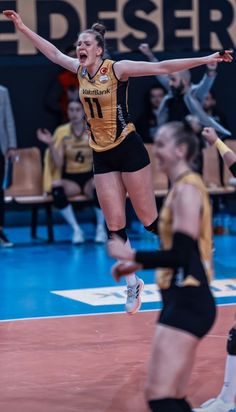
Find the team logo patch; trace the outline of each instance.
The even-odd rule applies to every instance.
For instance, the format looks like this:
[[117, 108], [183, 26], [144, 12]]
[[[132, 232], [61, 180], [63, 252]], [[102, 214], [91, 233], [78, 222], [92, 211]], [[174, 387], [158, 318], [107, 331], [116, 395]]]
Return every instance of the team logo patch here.
[[83, 68], [82, 71], [82, 77], [85, 77], [87, 73], [87, 69], [85, 68]]
[[108, 72], [108, 68], [107, 67], [103, 67], [100, 69], [100, 73], [103, 75], [104, 75]]
[[108, 81], [109, 79], [107, 75], [103, 75], [99, 77], [101, 78], [99, 79], [101, 83], [104, 83]]

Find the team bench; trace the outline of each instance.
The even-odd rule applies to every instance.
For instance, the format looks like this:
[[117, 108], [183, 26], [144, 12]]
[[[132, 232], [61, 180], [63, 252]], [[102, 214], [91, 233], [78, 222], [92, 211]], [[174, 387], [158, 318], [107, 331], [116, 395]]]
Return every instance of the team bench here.
[[[5, 191], [5, 203], [7, 209], [27, 210], [31, 210], [31, 234], [32, 238], [37, 238], [38, 213], [41, 208], [45, 211], [45, 221], [47, 228], [47, 242], [54, 242], [53, 225], [53, 216], [52, 212], [53, 204], [53, 199], [51, 195], [43, 193], [43, 170], [40, 150], [36, 147], [30, 148], [18, 149], [16, 159], [13, 163], [12, 185]], [[203, 178], [207, 187], [210, 196], [235, 196], [235, 187], [228, 185], [228, 181], [231, 175], [228, 169], [224, 167], [224, 173], [223, 184], [221, 184], [219, 158], [216, 147], [212, 146], [204, 149], [204, 157]], [[155, 162], [152, 144], [147, 144], [146, 147], [150, 157], [152, 170], [155, 195], [157, 199], [163, 199], [167, 194], [169, 185], [167, 176], [163, 173], [157, 172], [155, 166]], [[69, 199], [75, 208], [79, 208], [92, 205], [92, 200], [83, 195], [79, 195]], [[226, 144], [236, 151], [236, 141], [227, 139]]]

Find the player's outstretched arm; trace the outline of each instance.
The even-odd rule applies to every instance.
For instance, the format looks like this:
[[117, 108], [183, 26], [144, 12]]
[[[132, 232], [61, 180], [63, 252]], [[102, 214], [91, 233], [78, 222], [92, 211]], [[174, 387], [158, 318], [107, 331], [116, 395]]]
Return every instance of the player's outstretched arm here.
[[71, 71], [76, 73], [79, 65], [78, 59], [70, 57], [64, 54], [59, 50], [51, 43], [33, 31], [24, 24], [19, 14], [12, 10], [3, 11], [4, 16], [13, 22], [17, 30], [21, 31], [31, 42], [36, 48], [50, 60], [55, 63]]
[[202, 65], [206, 65], [224, 62], [231, 62], [233, 59], [231, 50], [225, 50], [222, 52], [217, 52], [207, 56], [202, 57], [181, 59], [167, 60], [159, 62], [151, 62], [122, 60], [122, 61], [116, 63], [114, 67], [116, 74], [119, 79], [124, 80], [130, 77], [135, 77], [153, 75], [163, 75], [181, 71], [188, 69], [194, 68]]

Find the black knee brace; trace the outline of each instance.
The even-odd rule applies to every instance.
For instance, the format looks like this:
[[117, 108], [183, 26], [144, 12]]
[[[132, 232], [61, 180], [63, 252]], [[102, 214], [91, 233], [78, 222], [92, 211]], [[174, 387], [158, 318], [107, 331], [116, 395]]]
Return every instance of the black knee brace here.
[[158, 218], [157, 218], [148, 226], [144, 226], [144, 227], [146, 230], [155, 234], [158, 234], [158, 226], [157, 221], [158, 223]]
[[227, 342], [227, 351], [229, 355], [231, 355], [236, 356], [236, 329], [232, 328], [229, 332]]
[[183, 409], [178, 404], [177, 400], [173, 398], [165, 398], [163, 399], [151, 400], [148, 402], [150, 410], [153, 412], [183, 412]]
[[100, 205], [97, 195], [96, 189], [94, 189], [93, 194], [93, 196], [94, 206], [98, 208], [101, 208]]
[[192, 409], [187, 401], [183, 398], [184, 399], [178, 399], [177, 401], [178, 405], [183, 409], [180, 409], [184, 412], [192, 412]]
[[113, 231], [108, 230], [108, 238], [111, 239], [112, 239], [112, 238], [114, 234], [118, 236], [124, 240], [124, 242], [126, 242], [128, 238], [127, 235], [125, 228], [119, 230]]
[[60, 209], [64, 209], [69, 203], [65, 194], [64, 188], [61, 186], [57, 186], [59, 187], [54, 187], [52, 190], [52, 195], [54, 200], [54, 204], [56, 208]]

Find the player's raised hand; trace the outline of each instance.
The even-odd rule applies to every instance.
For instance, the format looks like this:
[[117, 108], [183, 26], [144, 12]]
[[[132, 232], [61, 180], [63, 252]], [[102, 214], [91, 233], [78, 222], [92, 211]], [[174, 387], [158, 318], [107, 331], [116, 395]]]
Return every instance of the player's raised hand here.
[[19, 14], [13, 10], [4, 10], [3, 12], [4, 16], [8, 18], [10, 20], [12, 20], [15, 26], [18, 30], [22, 30], [24, 26], [24, 25], [21, 18]]
[[230, 63], [233, 61], [233, 55], [232, 57], [233, 51], [234, 50], [222, 50], [222, 51], [214, 53], [208, 56], [207, 57], [207, 65], [217, 63], [223, 62]]
[[214, 128], [210, 127], [204, 127], [203, 131], [202, 132], [203, 137], [207, 140], [208, 143], [212, 145], [213, 144], [215, 143], [218, 137], [218, 136]]

